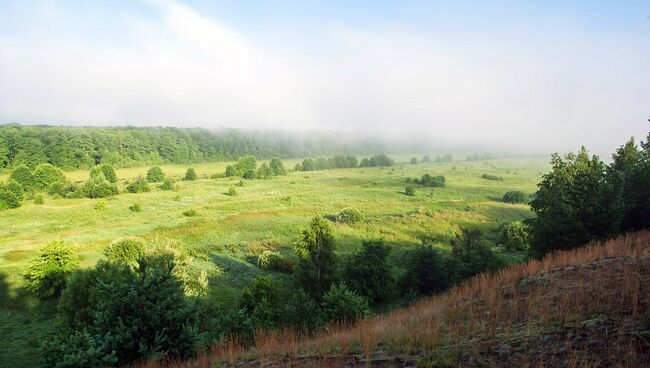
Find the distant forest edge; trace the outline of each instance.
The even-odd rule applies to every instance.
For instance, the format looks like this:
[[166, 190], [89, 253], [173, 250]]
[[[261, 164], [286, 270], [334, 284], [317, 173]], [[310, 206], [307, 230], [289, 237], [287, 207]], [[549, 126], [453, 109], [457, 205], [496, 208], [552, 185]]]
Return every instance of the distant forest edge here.
[[197, 128], [137, 127], [76, 127], [8, 124], [0, 126], [0, 169], [25, 165], [33, 167], [41, 163], [49, 163], [65, 170], [89, 168], [98, 164], [110, 164], [116, 167], [138, 166], [143, 164], [233, 161], [244, 155], [252, 155], [261, 160], [274, 157], [293, 158], [340, 154], [357, 154], [361, 155], [377, 153], [386, 148], [380, 141], [368, 138], [347, 137], [331, 132], [302, 132], [226, 129], [212, 130]]

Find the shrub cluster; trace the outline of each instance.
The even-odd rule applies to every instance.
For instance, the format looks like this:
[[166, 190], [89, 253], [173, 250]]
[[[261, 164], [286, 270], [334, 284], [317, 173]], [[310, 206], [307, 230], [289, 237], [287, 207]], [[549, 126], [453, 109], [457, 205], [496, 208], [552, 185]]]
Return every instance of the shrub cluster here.
[[336, 221], [342, 223], [351, 224], [355, 224], [363, 221], [364, 217], [363, 213], [355, 208], [349, 207], [341, 210], [336, 216]]
[[526, 203], [527, 201], [526, 196], [523, 192], [519, 191], [509, 191], [504, 194], [502, 198], [503, 202], [510, 203]]
[[157, 182], [161, 182], [165, 179], [165, 175], [160, 167], [154, 166], [156, 167], [152, 167], [147, 171], [146, 176], [147, 181], [152, 183]]
[[503, 179], [502, 177], [490, 174], [484, 174], [480, 177], [487, 180], [498, 181], [502, 181]]
[[127, 185], [126, 190], [131, 193], [134, 193], [149, 192], [150, 190], [148, 183], [148, 182], [144, 177], [140, 176], [139, 176], [132, 180], [131, 180], [129, 184]]
[[407, 178], [407, 182], [412, 182], [419, 185], [427, 187], [445, 187], [445, 176], [434, 176], [427, 174], [423, 174], [421, 179], [414, 178], [416, 179]]
[[380, 154], [371, 157], [362, 159], [359, 166], [362, 167], [376, 167], [391, 166], [394, 164], [394, 160], [384, 154]]
[[78, 268], [79, 264], [78, 256], [73, 246], [64, 241], [55, 240], [38, 250], [37, 257], [30, 264], [24, 276], [27, 282], [26, 288], [40, 298], [45, 299], [60, 295], [72, 273]]

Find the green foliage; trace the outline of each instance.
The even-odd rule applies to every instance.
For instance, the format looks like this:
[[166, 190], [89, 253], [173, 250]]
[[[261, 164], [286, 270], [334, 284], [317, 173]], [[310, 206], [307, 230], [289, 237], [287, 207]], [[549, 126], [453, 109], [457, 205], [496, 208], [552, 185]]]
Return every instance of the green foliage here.
[[432, 245], [426, 244], [418, 247], [408, 253], [405, 262], [405, 273], [400, 281], [401, 288], [405, 291], [416, 292], [420, 294], [430, 294], [446, 290], [452, 284], [452, 280], [448, 263], [438, 250], [434, 249]]
[[[0, 185], [0, 210], [16, 208], [20, 206], [20, 197], [6, 185]], [[21, 195], [22, 197], [22, 192]]]
[[39, 164], [35, 169], [32, 174], [33, 186], [36, 190], [47, 190], [52, 183], [59, 182], [65, 182], [66, 180], [65, 176], [61, 170], [57, 168], [50, 164]]
[[617, 233], [622, 215], [620, 197], [612, 183], [606, 181], [605, 166], [596, 155], [590, 158], [584, 146], [578, 154], [570, 153], [563, 157], [554, 153], [551, 160], [552, 171], [543, 176], [535, 197], [529, 205], [537, 217], [531, 220], [532, 238], [531, 249], [539, 256], [555, 249], [567, 249], [580, 246], [592, 240], [605, 238]]
[[413, 164], [414, 165], [418, 163], [418, 161], [416, 157], [414, 157], [410, 159], [410, 164]]
[[417, 184], [428, 187], [444, 187], [445, 185], [445, 177], [443, 176], [434, 176], [427, 174], [423, 174], [421, 178], [422, 179], [414, 179], [413, 181]]
[[360, 295], [364, 296], [372, 304], [384, 301], [390, 296], [393, 286], [394, 281], [391, 274], [391, 268], [387, 261], [387, 258], [390, 252], [390, 248], [384, 244], [383, 240], [364, 240], [362, 244], [362, 248], [346, 259], [344, 271], [344, 277], [350, 288]]
[[295, 172], [299, 172], [302, 171], [302, 165], [300, 163], [296, 163], [295, 167], [294, 165], [294, 170]]
[[424, 155], [421, 160], [422, 163], [431, 163], [432, 161], [429, 155]]
[[447, 155], [438, 156], [436, 157], [434, 162], [439, 163], [452, 162], [453, 160], [453, 158], [451, 154], [445, 154]]
[[101, 211], [105, 210], [107, 206], [105, 201], [101, 200], [100, 200], [95, 203], [94, 208], [96, 210]]
[[99, 170], [103, 173], [106, 179], [107, 180], [112, 183], [117, 183], [118, 178], [114, 169], [111, 165], [107, 164], [103, 164], [99, 166]]
[[186, 171], [184, 178], [184, 180], [189, 181], [194, 181], [197, 179], [197, 175], [195, 169], [191, 167], [189, 167]]
[[360, 167], [374, 167], [387, 166], [391, 166], [394, 164], [394, 160], [391, 158], [383, 154], [379, 154], [381, 155], [375, 155], [368, 159], [363, 159], [361, 162]]
[[408, 196], [415, 196], [416, 190], [417, 189], [413, 186], [407, 186], [406, 188], [405, 186], [404, 194]]
[[268, 250], [264, 250], [258, 258], [258, 265], [262, 270], [271, 271], [276, 270], [280, 262], [281, 257], [279, 253]]
[[13, 169], [10, 175], [9, 179], [10, 179], [20, 184], [22, 188], [26, 191], [33, 187], [33, 181], [32, 170], [25, 165], [19, 165]]
[[145, 254], [145, 241], [141, 238], [134, 236], [126, 236], [115, 240], [108, 244], [104, 251], [104, 255], [110, 260], [113, 261], [122, 262], [132, 267], [138, 267], [138, 259], [142, 258]]
[[91, 172], [90, 178], [81, 186], [81, 191], [84, 193], [85, 197], [92, 198], [103, 198], [119, 194], [116, 184], [109, 182], [105, 177], [101, 170], [96, 170]]
[[126, 188], [128, 192], [133, 193], [149, 192], [150, 190], [148, 183], [148, 182], [144, 177], [140, 176], [138, 176], [138, 177], [130, 181]]
[[529, 229], [527, 225], [520, 221], [514, 221], [512, 222], [503, 224], [501, 227], [499, 237], [499, 243], [504, 249], [512, 251], [512, 250], [525, 251], [529, 249], [530, 245], [530, 238]]
[[270, 329], [279, 327], [282, 317], [282, 311], [284, 303], [281, 293], [281, 289], [279, 284], [269, 276], [264, 276], [258, 275], [253, 280], [250, 286], [243, 290], [242, 296], [241, 307], [244, 308], [257, 328]]
[[253, 169], [247, 169], [249, 170], [245, 170], [242, 174], [242, 177], [245, 179], [255, 179], [257, 176], [257, 174], [255, 170]]
[[45, 299], [59, 295], [65, 286], [72, 272], [78, 268], [79, 264], [78, 256], [74, 247], [62, 240], [55, 240], [38, 250], [37, 257], [30, 264], [24, 276], [27, 282], [26, 288], [41, 299]]
[[284, 320], [285, 324], [292, 327], [308, 333], [315, 330], [324, 323], [321, 309], [314, 299], [306, 292], [302, 289], [298, 289], [293, 291], [292, 291], [286, 302], [284, 310]]
[[272, 171], [274, 176], [281, 176], [286, 175], [286, 170], [283, 163], [280, 158], [276, 157], [275, 157], [270, 160], [269, 166]]
[[503, 179], [502, 177], [490, 174], [482, 174], [481, 178], [488, 180], [497, 181], [502, 181]]
[[[138, 260], [138, 267], [132, 268], [120, 262], [109, 262], [101, 261], [91, 270], [78, 271], [61, 298], [60, 311], [70, 333], [62, 335], [52, 341], [50, 346], [66, 347], [47, 351], [47, 361], [52, 366], [63, 366], [73, 357], [85, 357], [89, 349], [93, 352], [92, 361], [109, 361], [116, 366], [123, 366], [143, 360], [162, 357], [186, 357], [194, 354], [198, 330], [197, 312], [194, 306], [186, 299], [181, 282], [173, 275], [174, 263], [170, 256], [146, 256]], [[80, 344], [70, 344], [80, 333], [86, 335]], [[84, 364], [73, 360], [70, 364], [75, 366]]]
[[351, 224], [355, 224], [364, 221], [364, 216], [362, 212], [355, 208], [348, 207], [341, 210], [336, 216], [336, 221], [342, 223]]
[[36, 194], [34, 198], [34, 204], [38, 205], [42, 205], [44, 204], [44, 200], [42, 195], [39, 193], [40, 194]]
[[323, 297], [322, 308], [326, 320], [342, 323], [353, 323], [358, 319], [369, 315], [370, 311], [367, 299], [357, 294], [353, 291], [344, 283], [337, 284], [332, 284], [330, 288]]
[[68, 181], [69, 182], [58, 182], [52, 183], [48, 189], [48, 195], [64, 198], [81, 198], [85, 197], [85, 194], [80, 186]]
[[236, 196], [237, 194], [237, 192], [234, 187], [230, 186], [226, 194], [230, 196]]
[[480, 273], [487, 272], [494, 272], [505, 264], [492, 249], [491, 244], [483, 238], [482, 231], [476, 228], [469, 228], [467, 229], [461, 229], [461, 231], [451, 243], [452, 251], [452, 257], [454, 274], [457, 280], [462, 280]]
[[258, 169], [256, 175], [257, 178], [263, 179], [267, 179], [273, 176], [274, 176], [274, 174], [272, 170], [266, 162], [263, 162]]
[[354, 156], [348, 155], [349, 156], [338, 155], [333, 157], [333, 167], [336, 168], [353, 168], [357, 167], [358, 163], [358, 159]]
[[510, 203], [526, 203], [527, 201], [526, 195], [523, 192], [519, 191], [509, 191], [504, 194], [502, 198], [503, 202]]
[[0, 187], [3, 187], [9, 190], [15, 194], [19, 200], [22, 200], [24, 191], [23, 187], [17, 182], [15, 180], [9, 179], [4, 185], [0, 185]]
[[153, 166], [155, 167], [152, 167], [147, 171], [146, 178], [148, 182], [162, 182], [165, 178], [165, 176], [161, 168], [157, 166]]
[[175, 188], [174, 182], [172, 179], [167, 177], [168, 178], [165, 178], [160, 186], [160, 189], [165, 191], [174, 190]]
[[95, 339], [88, 330], [77, 330], [67, 335], [61, 335], [57, 338], [46, 341], [43, 345], [43, 351], [41, 357], [41, 366], [44, 368], [63, 368], [86, 367], [106, 367], [113, 366], [118, 362], [117, 358], [113, 352], [107, 353], [105, 345]]
[[310, 158], [302, 160], [301, 169], [300, 171], [315, 171], [316, 169], [316, 164], [314, 160]]
[[336, 279], [336, 272], [337, 260], [334, 250], [334, 239], [331, 227], [322, 217], [315, 216], [307, 229], [303, 230], [300, 238], [294, 249], [299, 259], [296, 269], [296, 276], [299, 284], [313, 297], [318, 300], [329, 288]]
[[187, 217], [195, 217], [197, 215], [197, 211], [194, 209], [190, 209], [183, 212], [183, 215]]
[[225, 171], [225, 175], [226, 177], [230, 177], [237, 176], [238, 174], [237, 169], [236, 171], [235, 166], [231, 165], [227, 165]]
[[140, 202], [133, 202], [128, 208], [130, 211], [135, 212], [140, 212], [142, 211], [142, 207]]

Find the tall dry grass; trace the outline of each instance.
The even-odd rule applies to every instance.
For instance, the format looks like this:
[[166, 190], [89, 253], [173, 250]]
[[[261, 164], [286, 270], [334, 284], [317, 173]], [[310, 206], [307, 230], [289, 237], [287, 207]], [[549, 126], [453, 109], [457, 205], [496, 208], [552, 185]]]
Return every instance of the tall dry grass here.
[[649, 262], [641, 263], [635, 260], [650, 258], [650, 231], [643, 231], [592, 244], [573, 250], [552, 253], [542, 259], [510, 267], [493, 274], [483, 274], [468, 280], [444, 293], [424, 299], [408, 307], [365, 319], [351, 326], [331, 325], [312, 336], [303, 336], [291, 330], [257, 332], [253, 347], [243, 347], [233, 340], [214, 345], [211, 351], [201, 353], [197, 359], [189, 362], [148, 363], [145, 367], [156, 367], [167, 364], [171, 367], [214, 367], [217, 361], [230, 366], [243, 359], [255, 360], [251, 365], [291, 365], [297, 361], [310, 362], [316, 366], [335, 366], [347, 357], [354, 356], [362, 366], [386, 356], [399, 357], [404, 360], [436, 356], [460, 356], [460, 352], [469, 352], [475, 355], [495, 341], [517, 340], [523, 350], [517, 357], [521, 364], [535, 366], [554, 365], [554, 357], [532, 352], [539, 336], [553, 334], [560, 330], [568, 334], [559, 343], [564, 344], [562, 366], [595, 366], [599, 364], [587, 344], [574, 338], [575, 334], [585, 333], [583, 325], [595, 316], [607, 316], [607, 323], [616, 325], [619, 331], [607, 331], [603, 356], [609, 355], [608, 365], [625, 367], [648, 363], [648, 356], [638, 353], [649, 346], [640, 346], [638, 337], [622, 332], [625, 326], [633, 326], [640, 321], [649, 324], [650, 288], [648, 278]]

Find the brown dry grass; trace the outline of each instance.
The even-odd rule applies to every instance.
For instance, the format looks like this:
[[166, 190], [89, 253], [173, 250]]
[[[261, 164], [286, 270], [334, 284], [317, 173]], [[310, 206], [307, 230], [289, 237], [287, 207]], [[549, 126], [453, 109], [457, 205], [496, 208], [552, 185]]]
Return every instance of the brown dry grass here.
[[202, 352], [196, 360], [181, 362], [151, 362], [143, 367], [212, 367], [220, 365], [267, 366], [478, 366], [494, 366], [641, 367], [650, 365], [650, 232], [646, 231], [626, 235], [573, 250], [554, 253], [542, 259], [510, 267], [497, 273], [477, 276], [442, 294], [425, 299], [408, 307], [366, 319], [352, 326], [331, 326], [310, 337], [300, 336], [294, 331], [262, 331], [257, 334], [254, 346], [245, 348], [232, 341], [214, 345], [211, 352]]

